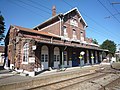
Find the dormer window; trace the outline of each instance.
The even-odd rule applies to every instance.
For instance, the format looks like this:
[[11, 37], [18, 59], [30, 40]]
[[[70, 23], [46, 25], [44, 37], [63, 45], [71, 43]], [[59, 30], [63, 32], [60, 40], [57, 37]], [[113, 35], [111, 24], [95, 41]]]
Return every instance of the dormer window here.
[[67, 27], [65, 26], [63, 26], [63, 35], [64, 37], [68, 37], [67, 31]]
[[78, 23], [77, 20], [72, 18], [70, 21], [70, 25], [72, 25], [78, 27]]
[[75, 28], [74, 30], [73, 28], [73, 39], [77, 39], [76, 32]]

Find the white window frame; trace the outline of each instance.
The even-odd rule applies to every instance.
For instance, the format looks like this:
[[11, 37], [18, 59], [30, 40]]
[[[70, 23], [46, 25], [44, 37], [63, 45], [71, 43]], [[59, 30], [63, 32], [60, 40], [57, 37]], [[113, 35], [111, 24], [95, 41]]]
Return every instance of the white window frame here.
[[66, 26], [63, 26], [63, 36], [67, 38], [68, 37], [67, 28]]
[[77, 30], [73, 29], [73, 39], [76, 40], [77, 38], [76, 31]]
[[54, 57], [54, 61], [56, 62], [60, 61], [60, 55], [55, 54]]
[[41, 62], [48, 62], [48, 54], [41, 54]]
[[84, 33], [82, 32], [80, 32], [80, 40], [83, 41], [84, 41]]
[[[29, 43], [25, 43], [23, 47], [23, 57], [22, 64], [28, 64], [29, 58]], [[25, 61], [24, 59], [25, 57]]]

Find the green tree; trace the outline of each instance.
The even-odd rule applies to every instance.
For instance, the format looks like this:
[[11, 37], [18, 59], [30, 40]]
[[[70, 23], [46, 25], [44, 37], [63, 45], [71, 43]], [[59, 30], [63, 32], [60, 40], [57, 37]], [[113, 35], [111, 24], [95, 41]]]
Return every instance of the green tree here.
[[102, 49], [106, 49], [110, 51], [111, 53], [115, 53], [116, 49], [116, 43], [115, 45], [114, 41], [108, 40], [108, 39], [104, 41], [100, 46]]
[[3, 38], [4, 40], [5, 34], [4, 36], [5, 26], [4, 18], [1, 14], [0, 12], [0, 42]]
[[98, 45], [98, 41], [95, 39], [92, 40], [93, 43]]

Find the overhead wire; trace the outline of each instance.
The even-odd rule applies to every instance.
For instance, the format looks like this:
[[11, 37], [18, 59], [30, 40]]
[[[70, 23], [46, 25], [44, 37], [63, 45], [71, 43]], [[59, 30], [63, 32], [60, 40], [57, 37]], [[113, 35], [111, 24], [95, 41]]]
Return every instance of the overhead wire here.
[[111, 0], [108, 0], [109, 4], [112, 5], [113, 8], [117, 13], [118, 14], [120, 15], [120, 13], [114, 6], [110, 1]]
[[22, 5], [15, 2], [11, 0], [7, 0], [8, 2], [12, 4], [22, 8], [28, 10], [26, 11], [33, 12], [31, 13], [42, 17], [44, 18], [46, 17], [32, 10], [27, 8]]
[[[109, 33], [109, 36], [111, 36], [111, 37], [115, 37], [115, 36], [113, 36], [113, 33], [110, 34], [110, 31], [107, 29], [102, 25], [97, 22], [93, 19], [87, 15], [84, 12], [80, 11], [82, 14], [84, 14], [87, 18], [90, 19], [92, 22], [94, 22], [96, 25], [100, 26], [102, 29], [104, 29], [104, 32], [106, 32], [108, 34]], [[70, 7], [74, 7], [64, 0], [62, 0], [63, 2], [66, 3], [68, 6], [70, 6]], [[109, 31], [108, 33], [107, 31]], [[88, 27], [88, 28], [90, 28]], [[103, 36], [103, 34], [102, 35]], [[116, 41], [118, 41], [116, 40]], [[95, 30], [94, 30], [95, 31]], [[102, 33], [103, 33], [103, 32]], [[112, 34], [112, 35], [111, 35]], [[117, 36], [118, 36], [118, 35]]]
[[[83, 14], [95, 23], [104, 29], [104, 30], [107, 30], [101, 25], [91, 18], [84, 13], [82, 12]], [[49, 10], [52, 10], [49, 8], [43, 5], [41, 5], [39, 2], [37, 5], [41, 6], [40, 6], [45, 8]], [[26, 5], [31, 6], [33, 7], [33, 5], [27, 3], [24, 3], [24, 4], [26, 4]], [[22, 5], [17, 4], [19, 6], [23, 8], [24, 8]], [[67, 3], [67, 2], [64, 3], [68, 4], [71, 7], [73, 6]], [[37, 2], [34, 1], [34, 4], [36, 4]], [[36, 9], [42, 10], [37, 7]], [[33, 2], [32, 0], [30, 0], [31, 2]], [[40, 13], [39, 15], [41, 15]], [[94, 29], [93, 31], [95, 31]], [[22, 3], [23, 3], [23, 0]], [[98, 33], [98, 30], [97, 33]], [[26, 9], [28, 9], [26, 8]], [[29, 0], [28, 0], [29, 1]], [[64, 0], [63, 1], [64, 1]], [[20, 1], [21, 2], [21, 1]], [[35, 8], [35, 7], [34, 7]], [[30, 10], [31, 11], [31, 10]], [[33, 12], [33, 11], [32, 11]], [[45, 12], [46, 12], [46, 11]], [[50, 13], [49, 13], [50, 14]]]
[[120, 22], [112, 13], [100, 0], [96, 0], [107, 10], [105, 11], [108, 11], [119, 24]]
[[46, 13], [51, 15], [51, 13], [40, 8], [36, 6], [30, 4], [22, 1], [23, 0], [18, 0], [18, 2], [20, 2], [28, 6], [30, 6], [37, 9], [41, 11], [46, 12]]
[[45, 8], [51, 11], [51, 9], [43, 5], [38, 2], [37, 2], [34, 0], [35, 1], [29, 0], [28, 1], [37, 5]]

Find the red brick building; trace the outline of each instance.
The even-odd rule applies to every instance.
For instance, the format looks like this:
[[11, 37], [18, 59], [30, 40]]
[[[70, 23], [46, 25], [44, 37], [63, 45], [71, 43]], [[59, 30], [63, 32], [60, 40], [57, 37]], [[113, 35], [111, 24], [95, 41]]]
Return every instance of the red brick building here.
[[5, 40], [5, 44], [6, 48], [5, 47], [7, 63], [8, 67], [13, 68], [14, 68], [19, 71], [20, 70], [23, 72], [27, 73], [33, 77], [34, 73], [42, 70], [53, 68], [51, 69], [58, 68], [59, 65], [61, 65], [64, 67], [72, 67], [76, 66], [100, 63], [102, 59], [102, 51], [104, 51], [100, 49], [98, 45], [92, 43], [92, 39], [86, 37], [85, 29], [87, 28], [87, 25], [77, 8], [75, 8], [63, 14], [61, 13], [56, 15], [56, 9], [57, 8], [53, 7], [53, 12], [52, 17], [41, 24], [40, 24], [36, 26], [32, 29], [30, 29], [14, 25], [11, 25], [8, 32]]

